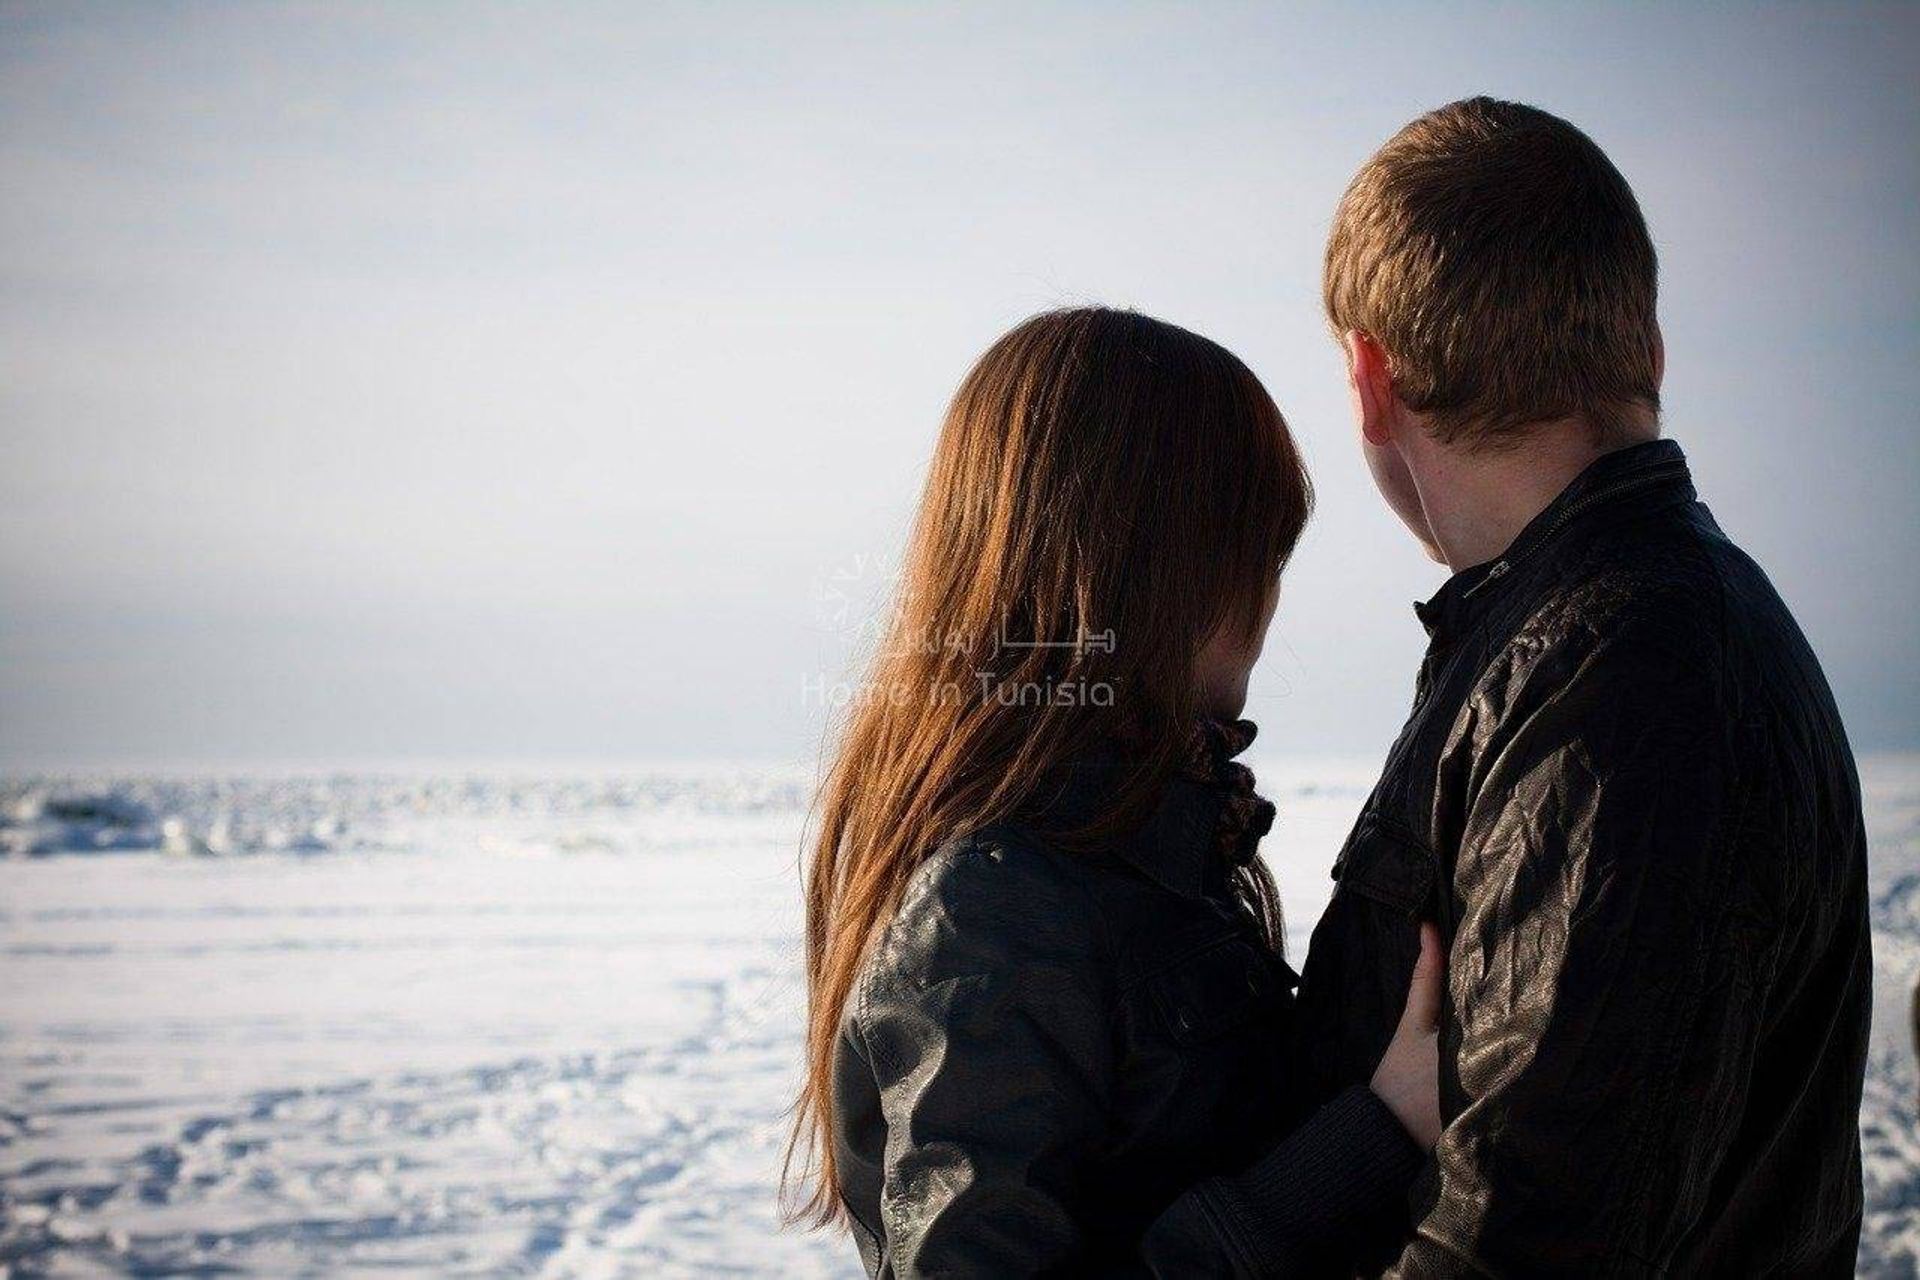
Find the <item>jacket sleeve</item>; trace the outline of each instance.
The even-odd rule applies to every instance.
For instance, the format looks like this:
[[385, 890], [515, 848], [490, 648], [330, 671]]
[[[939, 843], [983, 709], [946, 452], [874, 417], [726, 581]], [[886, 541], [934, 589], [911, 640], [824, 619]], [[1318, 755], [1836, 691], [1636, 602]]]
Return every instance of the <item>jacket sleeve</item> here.
[[1673, 626], [1674, 610], [1647, 610], [1600, 635], [1538, 649], [1502, 679], [1485, 683], [1468, 710], [1473, 774], [1452, 892], [1459, 914], [1449, 958], [1449, 998], [1459, 1034], [1456, 1052], [1442, 1054], [1442, 1104], [1453, 1115], [1434, 1153], [1437, 1196], [1391, 1275], [1639, 1274], [1661, 1270], [1697, 1216], [1741, 1107], [1762, 1018], [1765, 947], [1730, 945], [1730, 921], [1760, 870], [1739, 865], [1734, 801], [1741, 737], [1737, 709], [1726, 704], [1714, 626]]
[[[912, 886], [883, 945], [882, 977], [864, 990], [855, 1023], [878, 1079], [887, 1134], [880, 1210], [886, 1263], [897, 1277], [1095, 1274], [1115, 1261], [1114, 1242], [1085, 1240], [1082, 1225], [1089, 1220], [1087, 1171], [1099, 1168], [1114, 1139], [1107, 1122], [1115, 1074], [1111, 989], [1115, 957], [1097, 910], [1070, 878], [1035, 873], [1029, 851], [979, 844], [960, 850]], [[1296, 1274], [1325, 1260], [1355, 1208], [1403, 1196], [1420, 1154], [1383, 1105], [1364, 1088], [1334, 1101], [1239, 1178], [1213, 1179], [1184, 1194], [1149, 1233], [1126, 1272], [1175, 1276]]]
[[1423, 1154], [1380, 1098], [1365, 1086], [1353, 1086], [1327, 1103], [1253, 1165], [1238, 1175], [1209, 1179], [1181, 1196], [1149, 1230], [1143, 1247], [1144, 1261], [1153, 1275], [1168, 1280], [1186, 1276], [1289, 1277], [1352, 1273], [1351, 1263], [1385, 1213], [1397, 1207], [1404, 1221], [1405, 1194], [1423, 1162]]
[[882, 945], [874, 979], [861, 993], [856, 1025], [876, 1075], [887, 1132], [880, 1209], [886, 1260], [897, 1277], [1068, 1274], [1082, 1269], [1083, 1172], [1108, 1145], [1105, 1120], [1113, 1072], [1103, 939], [1093, 904], [1062, 878], [1032, 865], [1042, 854], [977, 842], [941, 856], [915, 879]]

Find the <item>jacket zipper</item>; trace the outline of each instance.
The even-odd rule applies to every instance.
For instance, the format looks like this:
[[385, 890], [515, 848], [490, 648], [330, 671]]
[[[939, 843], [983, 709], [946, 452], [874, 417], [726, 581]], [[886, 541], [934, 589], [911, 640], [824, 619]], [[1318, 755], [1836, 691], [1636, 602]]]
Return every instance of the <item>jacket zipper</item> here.
[[1684, 462], [1662, 464], [1640, 475], [1628, 478], [1589, 495], [1567, 508], [1522, 549], [1503, 557], [1491, 566], [1481, 580], [1462, 594], [1461, 600], [1469, 599], [1489, 584], [1507, 575], [1516, 563], [1550, 540], [1573, 518], [1600, 502], [1684, 471]]

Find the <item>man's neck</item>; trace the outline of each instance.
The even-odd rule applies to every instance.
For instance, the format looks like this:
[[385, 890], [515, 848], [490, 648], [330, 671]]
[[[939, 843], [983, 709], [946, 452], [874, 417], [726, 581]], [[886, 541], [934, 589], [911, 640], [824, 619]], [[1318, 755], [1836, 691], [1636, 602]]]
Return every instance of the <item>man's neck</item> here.
[[1646, 434], [1614, 445], [1596, 445], [1584, 422], [1574, 421], [1539, 424], [1517, 448], [1474, 452], [1431, 444], [1424, 452], [1416, 479], [1425, 513], [1441, 559], [1455, 572], [1496, 559], [1507, 550], [1528, 524], [1551, 504], [1581, 472], [1602, 455], [1657, 436], [1657, 428], [1650, 423]]

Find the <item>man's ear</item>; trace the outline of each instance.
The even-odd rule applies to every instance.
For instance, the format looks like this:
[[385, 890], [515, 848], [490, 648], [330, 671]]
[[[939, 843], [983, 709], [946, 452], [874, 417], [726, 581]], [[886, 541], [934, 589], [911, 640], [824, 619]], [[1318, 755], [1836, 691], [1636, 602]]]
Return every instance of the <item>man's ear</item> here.
[[1351, 330], [1345, 336], [1348, 375], [1352, 397], [1363, 438], [1376, 448], [1391, 442], [1393, 416], [1396, 404], [1389, 360], [1384, 351], [1371, 336], [1358, 330]]
[[1664, 380], [1665, 354], [1663, 334], [1656, 321], [1653, 331], [1652, 348], [1653, 378], [1656, 390], [1660, 388]]

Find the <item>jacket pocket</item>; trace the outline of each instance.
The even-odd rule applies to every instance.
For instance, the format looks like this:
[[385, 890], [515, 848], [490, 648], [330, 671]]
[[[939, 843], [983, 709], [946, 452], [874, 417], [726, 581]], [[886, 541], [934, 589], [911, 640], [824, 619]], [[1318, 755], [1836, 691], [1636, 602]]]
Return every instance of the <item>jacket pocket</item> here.
[[1353, 892], [1411, 917], [1422, 916], [1434, 902], [1434, 892], [1438, 871], [1436, 857], [1410, 830], [1378, 813], [1363, 814], [1338, 857], [1333, 871], [1340, 892]]
[[1373, 811], [1359, 819], [1335, 863], [1336, 891], [1313, 936], [1299, 1008], [1294, 1048], [1310, 1086], [1309, 1094], [1323, 1101], [1349, 1085], [1365, 1083], [1372, 1075], [1400, 1019], [1420, 947], [1418, 920], [1437, 908], [1437, 861], [1409, 830]]

